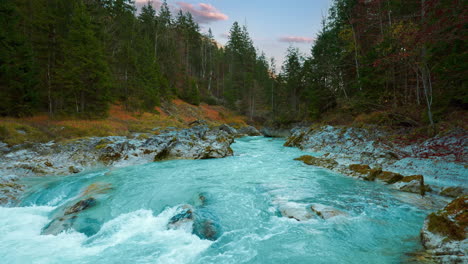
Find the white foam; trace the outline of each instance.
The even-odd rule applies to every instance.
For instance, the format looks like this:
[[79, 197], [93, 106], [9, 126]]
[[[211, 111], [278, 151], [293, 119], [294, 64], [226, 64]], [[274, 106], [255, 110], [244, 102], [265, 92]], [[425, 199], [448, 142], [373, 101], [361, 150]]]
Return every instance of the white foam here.
[[[185, 229], [177, 230], [167, 230], [167, 223], [176, 211], [177, 207], [165, 209], [159, 216], [154, 216], [151, 210], [140, 210], [120, 215], [104, 224], [97, 234], [89, 238], [82, 234], [75, 231], [63, 232], [56, 236], [52, 235], [40, 235], [41, 229], [50, 221], [47, 216], [54, 208], [49, 206], [40, 207], [0, 208], [0, 253], [3, 257], [2, 263], [64, 263], [87, 262], [91, 258], [113, 248], [123, 248], [127, 250], [132, 247], [136, 247], [134, 252], [138, 252], [138, 245], [150, 245], [150, 248], [154, 248], [154, 253], [149, 257], [142, 256], [147, 263], [186, 263], [191, 261], [198, 255], [212, 245], [212, 241], [202, 240]], [[106, 261], [112, 263], [112, 255], [104, 254]]]

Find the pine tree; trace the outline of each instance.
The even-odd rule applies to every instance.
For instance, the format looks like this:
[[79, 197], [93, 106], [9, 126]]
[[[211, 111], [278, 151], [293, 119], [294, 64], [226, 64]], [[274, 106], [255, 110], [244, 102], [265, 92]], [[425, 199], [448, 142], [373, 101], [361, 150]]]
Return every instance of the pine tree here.
[[0, 115], [20, 116], [31, 115], [36, 110], [39, 105], [39, 97], [37, 89], [37, 75], [34, 69], [31, 45], [24, 36], [20, 34], [20, 22], [18, 11], [11, 1], [0, 1]]
[[110, 75], [100, 40], [95, 35], [91, 19], [85, 5], [81, 0], [75, 3], [70, 23], [70, 27], [64, 45], [64, 59], [59, 74], [59, 78], [63, 84], [64, 92], [61, 99], [65, 102], [61, 110], [66, 113], [75, 114], [82, 117], [101, 117], [106, 115], [110, 101]]

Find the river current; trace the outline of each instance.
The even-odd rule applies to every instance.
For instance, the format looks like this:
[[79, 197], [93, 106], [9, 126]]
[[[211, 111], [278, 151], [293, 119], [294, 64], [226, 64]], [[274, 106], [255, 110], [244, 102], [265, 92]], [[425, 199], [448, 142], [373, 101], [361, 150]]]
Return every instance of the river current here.
[[[30, 186], [19, 207], [0, 207], [0, 263], [42, 263], [46, 264], [63, 263], [195, 263], [199, 264], [220, 263], [266, 263], [298, 263], [407, 263], [407, 254], [419, 249], [419, 231], [428, 212], [402, 199], [403, 194], [378, 183], [361, 181], [293, 160], [305, 153], [295, 148], [282, 147], [284, 140], [259, 137], [240, 138], [232, 145], [234, 156], [221, 159], [201, 160], [173, 160], [121, 168], [103, 169], [68, 176], [24, 178], [23, 183]], [[80, 195], [92, 184], [108, 187], [95, 206], [78, 214], [83, 232], [71, 230], [54, 235], [41, 234], [61, 206]], [[216, 228], [215, 239], [210, 240], [192, 231], [192, 224], [188, 223], [177, 228], [168, 228], [168, 223], [187, 205], [193, 207], [199, 217], [209, 218]], [[281, 209], [306, 213], [312, 204], [335, 208], [342, 214], [326, 219], [315, 216], [301, 221], [281, 215]]]

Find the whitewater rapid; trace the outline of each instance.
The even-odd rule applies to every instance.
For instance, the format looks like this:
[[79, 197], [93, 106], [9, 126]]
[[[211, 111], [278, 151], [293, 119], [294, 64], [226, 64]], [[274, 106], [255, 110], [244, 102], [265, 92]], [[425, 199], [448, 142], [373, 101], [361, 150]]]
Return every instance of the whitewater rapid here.
[[[418, 204], [418, 195], [396, 192], [379, 183], [361, 181], [292, 160], [305, 153], [297, 149], [283, 147], [284, 140], [257, 137], [238, 138], [232, 146], [235, 156], [221, 159], [201, 160], [174, 160], [114, 169], [106, 169], [65, 176], [25, 178], [22, 183], [30, 187], [18, 207], [0, 207], [0, 255], [3, 263], [192, 263], [403, 263], [408, 261], [407, 254], [420, 249], [418, 234], [428, 210]], [[96, 206], [77, 215], [81, 227], [91, 231], [81, 233], [72, 229], [53, 235], [41, 234], [63, 206], [82, 194], [92, 184], [111, 187], [101, 195]], [[199, 216], [210, 219], [217, 227], [217, 239], [210, 240], [194, 233], [192, 224], [188, 223], [176, 229], [168, 228], [168, 224], [184, 205], [193, 206]], [[312, 205], [326, 206], [341, 211], [340, 215], [327, 219], [314, 216], [308, 209]], [[302, 221], [285, 217], [285, 211], [296, 216]], [[200, 196], [204, 203], [200, 204]]]

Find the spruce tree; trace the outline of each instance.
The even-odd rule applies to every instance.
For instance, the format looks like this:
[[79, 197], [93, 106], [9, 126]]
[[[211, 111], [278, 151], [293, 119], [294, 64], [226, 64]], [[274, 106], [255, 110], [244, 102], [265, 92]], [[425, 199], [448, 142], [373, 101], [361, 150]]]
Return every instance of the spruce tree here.
[[64, 90], [62, 98], [65, 103], [62, 109], [65, 113], [74, 114], [83, 117], [101, 117], [106, 115], [110, 101], [110, 75], [107, 63], [103, 51], [102, 44], [95, 34], [90, 14], [89, 14], [83, 1], [77, 1], [74, 5], [74, 9], [71, 17], [69, 30], [64, 43], [64, 59], [59, 72], [59, 78], [63, 84]]

